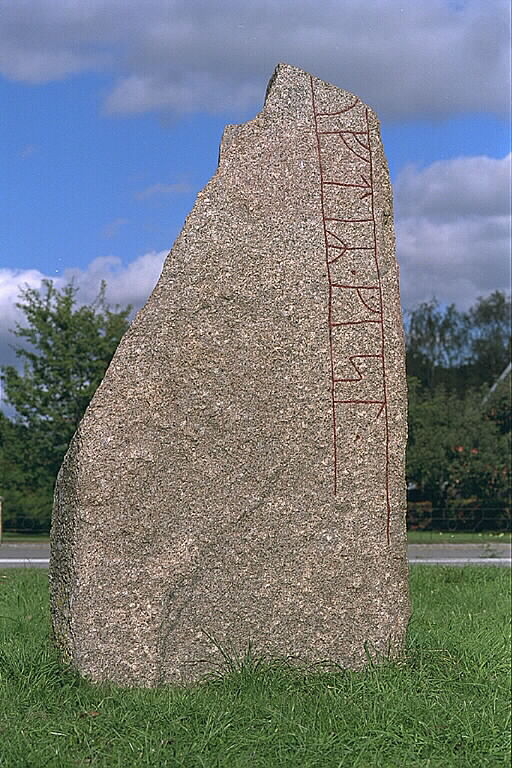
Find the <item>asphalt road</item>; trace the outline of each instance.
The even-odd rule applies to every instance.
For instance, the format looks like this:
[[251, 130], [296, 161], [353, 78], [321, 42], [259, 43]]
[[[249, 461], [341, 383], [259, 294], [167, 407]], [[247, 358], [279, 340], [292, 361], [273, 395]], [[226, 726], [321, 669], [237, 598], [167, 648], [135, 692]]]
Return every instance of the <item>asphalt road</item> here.
[[[410, 544], [408, 548], [408, 559], [411, 564], [418, 563], [423, 564], [461, 566], [466, 565], [486, 565], [506, 567], [511, 567], [511, 544], [500, 542], [465, 544], [446, 543]], [[48, 568], [49, 545], [45, 544], [5, 542], [0, 545], [0, 569], [14, 567], [31, 567]]]
[[465, 565], [487, 565], [507, 567], [511, 567], [511, 543], [496, 542], [487, 542], [473, 544], [445, 543], [409, 544], [408, 549], [408, 557], [409, 563], [448, 565], [458, 566]]

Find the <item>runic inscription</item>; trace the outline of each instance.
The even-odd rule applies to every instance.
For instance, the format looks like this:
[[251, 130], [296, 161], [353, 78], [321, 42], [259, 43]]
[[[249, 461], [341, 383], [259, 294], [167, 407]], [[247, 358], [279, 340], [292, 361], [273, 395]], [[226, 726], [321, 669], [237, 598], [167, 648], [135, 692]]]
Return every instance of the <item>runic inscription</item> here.
[[[388, 541], [390, 536], [389, 433], [386, 381], [383, 300], [376, 231], [373, 169], [368, 110], [357, 98], [335, 110], [323, 111], [317, 107], [314, 84], [311, 77], [311, 91], [321, 184], [321, 203], [328, 289], [328, 325], [331, 385], [333, 445], [333, 475], [334, 495], [339, 489], [339, 449], [337, 437], [337, 421], [354, 407], [362, 417], [383, 424], [383, 467], [385, 471], [386, 532]], [[348, 326], [352, 327], [348, 345], [345, 331]], [[361, 436], [356, 433], [353, 440], [356, 445]]]

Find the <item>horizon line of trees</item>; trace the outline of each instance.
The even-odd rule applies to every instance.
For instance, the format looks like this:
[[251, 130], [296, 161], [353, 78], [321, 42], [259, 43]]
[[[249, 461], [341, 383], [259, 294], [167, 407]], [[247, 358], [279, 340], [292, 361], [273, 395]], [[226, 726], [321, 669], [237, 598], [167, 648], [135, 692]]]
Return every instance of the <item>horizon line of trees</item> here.
[[[443, 307], [434, 298], [405, 313], [406, 355], [409, 395], [409, 437], [407, 455], [407, 480], [410, 491], [409, 520], [410, 527], [430, 527], [436, 524], [436, 510], [443, 510], [443, 525], [460, 528], [508, 529], [510, 525], [511, 495], [510, 489], [511, 423], [510, 375], [505, 377], [492, 389], [511, 361], [511, 299], [501, 291], [495, 291], [486, 297], [481, 297], [466, 311], [459, 311], [454, 304]], [[20, 371], [11, 365], [0, 368], [5, 400], [14, 411], [12, 419], [0, 410], [0, 496], [4, 497], [4, 529], [49, 530], [54, 483], [67, 447], [129, 324], [130, 306], [109, 308], [105, 300], [105, 282], [92, 304], [77, 306], [78, 289], [72, 281], [59, 292], [51, 280], [44, 280], [40, 289], [22, 288], [17, 306], [23, 312], [25, 325], [18, 323], [11, 333], [22, 341], [14, 348], [23, 365]]]

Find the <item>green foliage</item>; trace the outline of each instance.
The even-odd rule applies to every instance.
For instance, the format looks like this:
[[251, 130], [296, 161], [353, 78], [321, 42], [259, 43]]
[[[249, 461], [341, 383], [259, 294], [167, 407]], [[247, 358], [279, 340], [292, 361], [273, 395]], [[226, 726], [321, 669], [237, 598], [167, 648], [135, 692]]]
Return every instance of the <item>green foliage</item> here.
[[511, 393], [512, 375], [510, 371], [504, 380], [499, 381], [493, 393], [488, 393], [484, 399], [484, 403], [486, 407], [486, 417], [496, 423], [501, 433], [506, 434], [512, 430]]
[[16, 355], [24, 361], [21, 373], [13, 366], [4, 366], [1, 373], [5, 399], [17, 412], [12, 423], [1, 414], [0, 425], [0, 494], [5, 497], [5, 520], [7, 524], [14, 519], [29, 518], [38, 529], [48, 527], [55, 479], [70, 440], [93, 394], [101, 380], [119, 342], [128, 325], [128, 316], [131, 308], [111, 310], [105, 302], [105, 286], [104, 282], [93, 304], [77, 306], [77, 287], [71, 282], [59, 292], [50, 280], [44, 280], [40, 291], [29, 287], [21, 290], [21, 300], [17, 305], [25, 315], [26, 325], [17, 324], [13, 333], [25, 343], [16, 347]]
[[503, 428], [510, 420], [510, 402], [497, 397], [500, 410], [491, 400], [488, 407], [483, 407], [481, 391], [470, 391], [463, 397], [440, 386], [431, 390], [422, 387], [418, 379], [409, 378], [409, 438], [407, 458], [407, 479], [421, 489], [423, 497], [430, 500], [434, 507], [445, 507], [462, 510], [466, 507], [466, 523], [483, 511], [486, 518], [504, 521], [510, 513], [510, 431]]
[[479, 297], [475, 305], [466, 312], [459, 312], [453, 304], [443, 309], [436, 300], [423, 303], [406, 314], [406, 329], [407, 369], [409, 375], [419, 379], [424, 387], [432, 388], [442, 384], [448, 389], [463, 394], [470, 389], [493, 384], [509, 362], [511, 351], [511, 301], [499, 290], [486, 297]]
[[463, 314], [457, 311], [453, 304], [449, 306], [443, 311], [436, 300], [421, 304], [408, 315], [407, 338], [407, 366], [409, 374], [418, 378], [421, 382], [430, 387], [434, 385], [439, 377], [439, 372], [451, 368], [459, 368], [465, 365], [467, 359], [468, 331], [466, 320]]
[[479, 298], [477, 302], [467, 313], [467, 322], [469, 329], [470, 357], [474, 374], [474, 385], [479, 385], [483, 383], [493, 383], [507, 365], [511, 358], [512, 347], [511, 324], [511, 301], [502, 292], [496, 291], [486, 298]]
[[[476, 525], [479, 519], [486, 518], [488, 526], [499, 528], [510, 523], [510, 444], [511, 416], [510, 375], [504, 378], [491, 394], [490, 389], [507, 367], [511, 353], [510, 300], [503, 292], [496, 291], [487, 297], [481, 298], [466, 312], [461, 312], [453, 305], [443, 308], [434, 300], [421, 304], [406, 316], [406, 342], [409, 389], [409, 438], [407, 462], [408, 480], [420, 490], [421, 500], [444, 509], [449, 518], [458, 528]], [[427, 507], [416, 504], [410, 512], [418, 527], [428, 526], [431, 516]]]

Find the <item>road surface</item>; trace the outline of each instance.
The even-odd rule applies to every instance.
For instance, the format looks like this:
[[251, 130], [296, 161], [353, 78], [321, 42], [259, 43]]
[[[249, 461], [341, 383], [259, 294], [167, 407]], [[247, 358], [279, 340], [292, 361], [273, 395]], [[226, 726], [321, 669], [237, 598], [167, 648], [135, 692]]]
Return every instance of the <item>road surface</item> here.
[[[502, 542], [484, 542], [486, 543], [464, 544], [444, 543], [412, 544], [408, 545], [408, 559], [411, 564], [423, 564], [461, 566], [466, 565], [486, 565], [506, 567], [511, 567], [511, 544]], [[49, 560], [49, 545], [40, 543], [10, 542], [3, 542], [0, 546], [0, 569], [14, 567], [32, 567], [47, 568]]]

